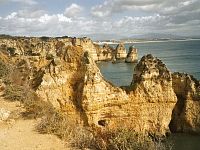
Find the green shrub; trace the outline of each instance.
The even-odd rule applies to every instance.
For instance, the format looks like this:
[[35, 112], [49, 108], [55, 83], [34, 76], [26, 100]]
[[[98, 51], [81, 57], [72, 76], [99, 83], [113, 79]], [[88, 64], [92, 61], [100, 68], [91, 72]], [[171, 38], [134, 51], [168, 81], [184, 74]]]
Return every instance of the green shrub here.
[[8, 47], [7, 50], [11, 56], [15, 55], [15, 51], [16, 49], [12, 47]]

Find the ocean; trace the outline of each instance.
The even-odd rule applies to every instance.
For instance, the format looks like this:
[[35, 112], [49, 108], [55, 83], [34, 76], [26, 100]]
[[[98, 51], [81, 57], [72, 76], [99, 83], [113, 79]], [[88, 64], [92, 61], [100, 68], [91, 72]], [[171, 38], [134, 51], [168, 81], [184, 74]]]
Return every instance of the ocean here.
[[[125, 45], [127, 50], [132, 44], [138, 49], [139, 61], [142, 56], [147, 54], [151, 54], [157, 57], [163, 61], [171, 72], [184, 72], [192, 75], [200, 81], [200, 40], [192, 40], [188, 41], [180, 41], [158, 42], [141, 43], [127, 44]], [[117, 86], [125, 86], [130, 85], [133, 77], [134, 68], [136, 64], [130, 64], [122, 62], [116, 63], [114, 64], [110, 62], [101, 62], [97, 64], [106, 80], [108, 80]], [[173, 134], [169, 138], [173, 145], [173, 150], [200, 150], [200, 136], [184, 134]], [[111, 46], [116, 47], [116, 44]]]
[[[127, 44], [125, 45], [128, 52], [129, 46], [133, 45], [138, 49], [138, 53], [139, 59], [139, 61], [142, 56], [149, 54], [153, 54], [152, 55], [157, 57], [163, 61], [171, 72], [184, 72], [192, 75], [199, 80], [200, 80], [200, 40], [190, 40], [186, 41], [179, 41], [157, 42], [137, 43], [131, 44]], [[126, 86], [131, 84], [132, 78], [134, 70], [134, 68], [136, 64], [129, 64], [121, 62], [113, 64], [114, 63], [108, 62], [99, 62], [98, 65], [101, 71], [105, 78], [117, 86]], [[110, 46], [116, 47], [116, 45], [112, 45]]]

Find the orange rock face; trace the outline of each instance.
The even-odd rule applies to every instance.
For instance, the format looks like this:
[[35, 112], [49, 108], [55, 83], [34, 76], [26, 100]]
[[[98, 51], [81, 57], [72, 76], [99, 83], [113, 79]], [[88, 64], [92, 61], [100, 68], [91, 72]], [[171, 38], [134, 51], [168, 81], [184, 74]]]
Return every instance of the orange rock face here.
[[[197, 117], [199, 113], [199, 101], [197, 83], [192, 79], [182, 82], [183, 79], [178, 76], [172, 75], [163, 62], [151, 55], [147, 55], [142, 58], [135, 68], [133, 76], [133, 80], [130, 86], [125, 88], [116, 87], [104, 79], [100, 71], [95, 62], [98, 58], [95, 47], [91, 40], [86, 38], [80, 39], [64, 38], [56, 39], [52, 38], [46, 39], [32, 38], [20, 40], [6, 39], [0, 40], [7, 47], [11, 47], [13, 43], [16, 50], [16, 55], [8, 57], [14, 61], [19, 61], [23, 60], [25, 65], [21, 67], [24, 77], [31, 88], [45, 101], [49, 101], [56, 108], [66, 112], [70, 116], [78, 123], [103, 128], [117, 128], [121, 126], [129, 127], [139, 132], [147, 132], [162, 135], [169, 131], [169, 124], [173, 122], [173, 129], [178, 129], [177, 120], [184, 122], [184, 131], [189, 128], [194, 129], [195, 132], [199, 132], [199, 118]], [[176, 114], [177, 97], [179, 103], [179, 95], [184, 95], [186, 100], [185, 107], [181, 112], [181, 117]], [[32, 46], [31, 53], [25, 53], [28, 47]], [[184, 87], [188, 85], [188, 91], [180, 87]], [[22, 45], [23, 48], [15, 47], [15, 45]]]

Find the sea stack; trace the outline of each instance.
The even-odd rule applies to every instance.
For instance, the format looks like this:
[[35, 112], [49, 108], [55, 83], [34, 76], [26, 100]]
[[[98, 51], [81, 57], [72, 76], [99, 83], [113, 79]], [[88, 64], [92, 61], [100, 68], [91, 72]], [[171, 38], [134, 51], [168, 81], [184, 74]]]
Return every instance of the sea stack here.
[[125, 60], [126, 63], [133, 63], [137, 62], [138, 59], [137, 50], [134, 46], [130, 46], [129, 51]]
[[123, 43], [121, 43], [117, 45], [115, 54], [115, 58], [118, 59], [125, 59], [127, 54], [126, 51], [126, 49]]

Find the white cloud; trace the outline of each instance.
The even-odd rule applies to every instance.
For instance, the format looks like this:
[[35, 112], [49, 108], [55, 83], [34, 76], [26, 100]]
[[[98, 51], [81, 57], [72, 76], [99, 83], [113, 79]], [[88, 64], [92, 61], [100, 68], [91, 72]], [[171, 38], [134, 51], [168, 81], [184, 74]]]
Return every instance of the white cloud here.
[[110, 16], [116, 13], [121, 13], [127, 11], [140, 11], [156, 13], [168, 15], [168, 13], [170, 14], [179, 12], [179, 10], [184, 11], [183, 9], [196, 5], [199, 7], [200, 7], [200, 5], [199, 0], [105, 0], [102, 4], [95, 6], [94, 5], [91, 9], [91, 12], [94, 16], [99, 17], [105, 17]]
[[18, 17], [23, 18], [38, 18], [44, 14], [48, 13], [47, 12], [43, 10], [35, 8], [27, 7], [26, 8], [19, 10], [18, 9], [17, 15]]
[[17, 16], [17, 12], [12, 12], [12, 13], [4, 18], [7, 20], [12, 19], [16, 17]]
[[[85, 13], [82, 15], [79, 14], [83, 11], [83, 7], [76, 4], [71, 4], [64, 12], [58, 13], [53, 14], [47, 11], [39, 9], [36, 7], [25, 7], [24, 9], [13, 12], [6, 16], [7, 17], [0, 16], [1, 23], [0, 24], [0, 33], [9, 34], [32, 35], [45, 35], [49, 36], [66, 35], [73, 36], [89, 34], [95, 33], [116, 34], [124, 35], [129, 36], [133, 34], [156, 33], [188, 34], [199, 34], [198, 29], [200, 29], [200, 1], [194, 0], [176, 0], [178, 1], [170, 0], [143, 0], [105, 0], [102, 4], [95, 6], [91, 8], [92, 16]], [[142, 14], [134, 16], [135, 12], [139, 12]], [[96, 17], [93, 16], [98, 16], [98, 20]]]
[[11, 0], [9, 1], [14, 2], [23, 3], [29, 5], [34, 5], [38, 4], [38, 2], [34, 0]]
[[80, 14], [83, 9], [82, 7], [74, 3], [72, 4], [68, 7], [66, 8], [64, 14], [66, 15], [64, 16], [71, 17], [75, 17]]
[[38, 21], [42, 23], [48, 23], [48, 21], [49, 21], [55, 16], [51, 16], [47, 14], [45, 14], [39, 18]]
[[72, 22], [72, 19], [67, 17], [62, 14], [57, 14], [58, 20], [61, 22]]
[[[46, 35], [50, 36], [63, 35], [78, 35], [83, 34], [87, 32], [88, 33], [92, 32], [93, 29], [94, 31], [95, 23], [93, 20], [87, 19], [83, 17], [71, 18], [67, 17], [63, 14], [53, 14], [51, 15], [47, 13], [42, 15], [38, 17], [28, 17], [27, 15], [19, 14], [21, 15], [18, 14], [24, 11], [17, 11], [19, 12], [14, 12], [6, 16], [1, 18], [0, 30], [0, 34], [9, 34], [14, 35], [12, 34], [29, 35]], [[32, 16], [31, 13], [30, 16]]]

